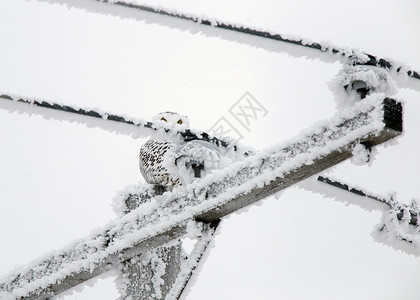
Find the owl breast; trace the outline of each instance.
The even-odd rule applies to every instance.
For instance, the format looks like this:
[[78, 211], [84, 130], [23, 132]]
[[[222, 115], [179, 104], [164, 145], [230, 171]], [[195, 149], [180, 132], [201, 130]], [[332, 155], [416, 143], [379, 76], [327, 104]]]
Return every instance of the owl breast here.
[[167, 166], [174, 163], [172, 155], [170, 155], [171, 150], [173, 150], [174, 146], [173, 142], [167, 141], [161, 141], [149, 140], [141, 147], [140, 152], [139, 163], [140, 171], [146, 182], [152, 184], [157, 184], [165, 186], [172, 186], [179, 185], [179, 178], [170, 175]]

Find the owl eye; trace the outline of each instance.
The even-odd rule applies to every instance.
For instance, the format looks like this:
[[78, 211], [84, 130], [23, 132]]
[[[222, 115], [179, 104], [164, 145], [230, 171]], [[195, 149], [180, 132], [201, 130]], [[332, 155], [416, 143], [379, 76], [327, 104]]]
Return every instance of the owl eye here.
[[182, 124], [182, 120], [180, 118], [177, 122], [177, 124]]
[[167, 120], [163, 117], [160, 119], [165, 122], [167, 122]]

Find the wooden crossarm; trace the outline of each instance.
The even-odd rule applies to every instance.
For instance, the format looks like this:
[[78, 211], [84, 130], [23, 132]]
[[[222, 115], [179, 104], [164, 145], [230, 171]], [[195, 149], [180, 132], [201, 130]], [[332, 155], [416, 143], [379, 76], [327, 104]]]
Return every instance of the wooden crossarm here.
[[328, 121], [321, 123], [290, 141], [266, 150], [257, 155], [236, 163], [223, 170], [216, 171], [204, 178], [198, 180], [183, 190], [177, 190], [178, 197], [163, 206], [154, 200], [142, 205], [123, 217], [112, 222], [100, 230], [49, 257], [32, 263], [3, 277], [0, 281], [0, 299], [47, 299], [52, 295], [60, 293], [117, 266], [122, 262], [153, 248], [164, 244], [185, 234], [188, 220], [195, 219], [206, 222], [212, 222], [326, 169], [350, 157], [355, 144], [367, 141], [373, 145], [378, 145], [401, 134], [402, 128], [402, 107], [400, 103], [388, 98], [384, 100], [380, 95], [372, 95]]

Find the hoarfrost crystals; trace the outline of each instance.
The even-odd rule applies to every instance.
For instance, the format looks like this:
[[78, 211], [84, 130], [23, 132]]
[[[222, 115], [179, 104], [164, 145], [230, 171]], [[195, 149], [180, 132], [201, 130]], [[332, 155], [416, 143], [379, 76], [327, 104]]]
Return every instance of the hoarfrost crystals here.
[[351, 106], [362, 100], [368, 95], [376, 93], [381, 93], [388, 97], [394, 95], [398, 90], [397, 85], [394, 80], [390, 77], [386, 71], [378, 67], [363, 65], [358, 65], [354, 66], [348, 66], [344, 68], [330, 84], [331, 88], [336, 95], [336, 99], [339, 109]]
[[383, 224], [377, 227], [377, 231], [382, 234], [382, 238], [388, 241], [401, 240], [408, 242], [416, 248], [417, 253], [420, 249], [420, 228], [419, 224], [420, 218], [420, 214], [418, 209], [420, 201], [413, 199], [410, 205], [398, 202], [392, 198], [389, 202], [391, 208], [383, 219]]
[[165, 255], [167, 255], [167, 248], [161, 247], [155, 250], [148, 251], [132, 259], [128, 262], [121, 265], [121, 273], [117, 279], [116, 283], [121, 295], [121, 299], [128, 299], [134, 295], [141, 295], [141, 298], [162, 299], [163, 295], [162, 294], [161, 287], [164, 283], [164, 279], [162, 278], [165, 274], [166, 263], [164, 259]]
[[359, 165], [363, 165], [369, 162], [370, 156], [370, 151], [362, 144], [357, 144], [353, 149], [352, 153], [353, 157], [351, 158], [351, 162], [354, 164]]

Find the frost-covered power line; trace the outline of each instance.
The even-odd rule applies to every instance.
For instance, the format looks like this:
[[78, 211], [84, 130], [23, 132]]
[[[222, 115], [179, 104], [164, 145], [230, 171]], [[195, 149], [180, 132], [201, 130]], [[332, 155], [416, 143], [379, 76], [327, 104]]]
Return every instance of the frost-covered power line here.
[[[221, 20], [206, 18], [189, 13], [185, 13], [159, 6], [140, 4], [138, 2], [126, 0], [122, 1], [116, 0], [94, 0], [102, 3], [135, 9], [161, 15], [188, 21], [198, 24], [258, 37], [282, 42], [312, 49], [333, 55], [340, 59], [344, 59], [353, 64], [374, 66], [394, 71], [397, 73], [405, 74], [410, 77], [420, 80], [420, 73], [405, 66], [403, 66], [389, 60], [367, 53], [361, 52], [357, 50], [337, 47], [327, 43], [315, 42], [305, 38], [282, 34], [263, 29], [254, 28], [241, 24], [226, 22]], [[48, 2], [55, 2], [72, 6], [82, 5], [65, 0], [48, 0]], [[84, 8], [91, 9], [89, 5], [83, 6]], [[84, 1], [89, 2], [89, 0]]]
[[389, 238], [396, 238], [415, 245], [416, 246], [420, 246], [420, 228], [419, 223], [420, 213], [418, 201], [413, 199], [410, 205], [397, 201], [393, 195], [387, 196], [379, 196], [358, 187], [353, 186], [335, 179], [327, 178], [329, 177], [320, 176], [316, 179], [319, 181], [351, 193], [363, 197], [377, 201], [386, 204], [390, 208], [383, 219], [383, 224], [378, 228], [379, 232], [387, 234]]
[[[90, 118], [115, 122], [136, 127], [136, 131], [144, 130], [144, 132], [139, 135], [147, 136], [155, 134], [155, 132], [170, 136], [177, 136], [181, 138], [185, 141], [200, 140], [212, 143], [218, 146], [226, 148], [230, 148], [237, 150], [237, 146], [201, 131], [184, 128], [181, 127], [177, 130], [163, 124], [156, 124], [143, 119], [128, 117], [100, 111], [101, 110], [86, 109], [47, 101], [30, 99], [25, 99], [21, 97], [6, 95], [8, 94], [0, 94], [0, 100], [11, 101], [16, 103], [29, 105], [33, 107], [58, 111], [73, 115], [81, 116]], [[32, 111], [42, 115], [43, 111]], [[10, 110], [17, 109], [19, 107], [14, 107]]]

